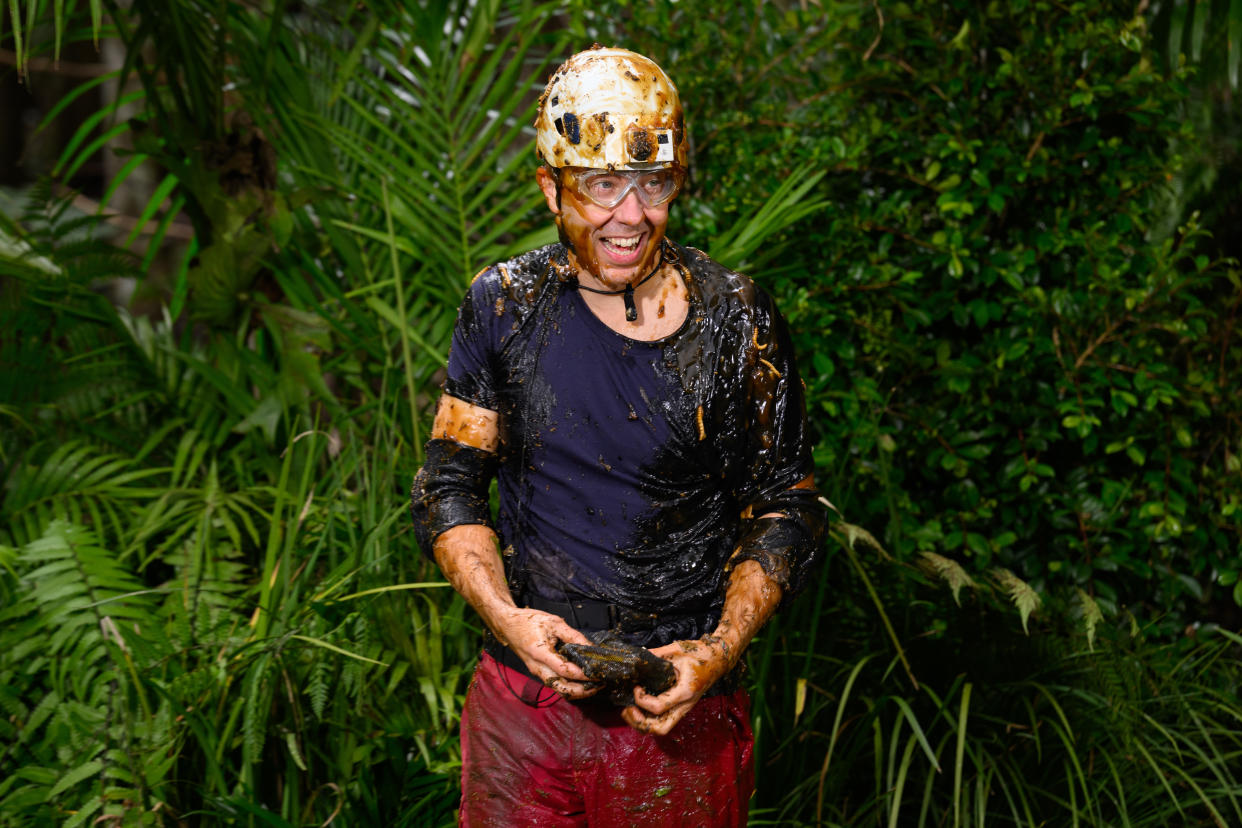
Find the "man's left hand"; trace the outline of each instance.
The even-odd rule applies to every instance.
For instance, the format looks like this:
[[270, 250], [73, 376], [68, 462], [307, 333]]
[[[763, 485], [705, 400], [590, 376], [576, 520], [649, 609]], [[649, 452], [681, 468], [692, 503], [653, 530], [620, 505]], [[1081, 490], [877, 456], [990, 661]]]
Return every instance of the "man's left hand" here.
[[634, 692], [635, 704], [624, 709], [622, 715], [628, 724], [638, 730], [658, 735], [666, 735], [694, 706], [706, 691], [733, 667], [725, 642], [714, 636], [706, 636], [702, 639], [678, 641], [652, 650], [654, 654], [671, 662], [677, 674], [676, 684], [660, 695], [651, 695], [638, 686]]
[[679, 641], [651, 650], [654, 654], [671, 662], [677, 674], [676, 684], [664, 693], [654, 696], [637, 687], [634, 693], [635, 704], [624, 709], [622, 714], [626, 722], [635, 729], [664, 736], [690, 711], [706, 691], [736, 664], [746, 646], [775, 609], [781, 598], [781, 589], [754, 560], [745, 560], [735, 567], [730, 577], [720, 621], [713, 633], [696, 640]]

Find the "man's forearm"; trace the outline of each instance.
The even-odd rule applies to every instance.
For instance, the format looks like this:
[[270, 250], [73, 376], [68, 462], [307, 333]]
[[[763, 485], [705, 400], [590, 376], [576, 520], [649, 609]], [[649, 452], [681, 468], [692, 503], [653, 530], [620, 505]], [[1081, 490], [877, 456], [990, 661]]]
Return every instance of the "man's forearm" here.
[[516, 607], [506, 584], [496, 536], [492, 528], [481, 525], [460, 525], [444, 531], [434, 540], [434, 557], [446, 579], [478, 613], [493, 634], [505, 645], [509, 644], [505, 634], [505, 618]]
[[769, 620], [779, 603], [782, 595], [781, 587], [772, 579], [766, 575], [759, 564], [751, 560], [741, 562], [731, 573], [719, 624], [713, 633], [706, 637], [708, 641], [719, 645], [725, 655], [729, 669], [736, 665], [745, 649], [764, 624]]
[[434, 541], [434, 556], [444, 575], [453, 586], [478, 613], [495, 637], [519, 657], [532, 675], [563, 695], [573, 698], [585, 698], [598, 690], [597, 686], [586, 682], [586, 677], [579, 667], [565, 660], [555, 649], [558, 642], [589, 644], [587, 639], [558, 616], [540, 611], [517, 607], [507, 587], [495, 533], [488, 526], [463, 524], [444, 531]]
[[731, 572], [720, 621], [714, 632], [698, 640], [676, 642], [653, 650], [656, 654], [673, 662], [678, 678], [673, 688], [660, 696], [651, 696], [640, 687], [635, 690], [635, 704], [625, 709], [622, 715], [627, 723], [640, 730], [656, 734], [667, 734], [710, 688], [738, 663], [746, 647], [775, 610], [781, 599], [782, 588], [766, 574], [758, 562], [745, 559]]

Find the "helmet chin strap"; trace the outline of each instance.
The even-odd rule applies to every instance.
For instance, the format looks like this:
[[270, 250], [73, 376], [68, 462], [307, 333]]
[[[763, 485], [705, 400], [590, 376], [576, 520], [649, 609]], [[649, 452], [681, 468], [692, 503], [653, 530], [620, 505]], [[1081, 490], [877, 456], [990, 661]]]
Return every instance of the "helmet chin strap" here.
[[[623, 295], [626, 321], [637, 322], [637, 309], [634, 297], [635, 288], [644, 284], [656, 275], [666, 258], [666, 239], [662, 239], [660, 245], [660, 253], [651, 272], [637, 283], [629, 283], [623, 289], [611, 291], [598, 289], [583, 285], [576, 277], [573, 282], [581, 289], [601, 295]], [[564, 227], [561, 209], [561, 199], [562, 191], [559, 168], [552, 168], [556, 185], [556, 197], [557, 211], [553, 218], [560, 242], [572, 252], [575, 248]], [[598, 278], [598, 274], [592, 274]]]
[[656, 273], [660, 272], [660, 267], [664, 262], [663, 251], [661, 251], [660, 261], [656, 261], [656, 267], [651, 268], [651, 271], [636, 284], [632, 282], [619, 290], [603, 290], [586, 287], [579, 279], [578, 287], [583, 290], [588, 290], [592, 293], [598, 293], [603, 297], [614, 297], [618, 294], [625, 296], [625, 314], [626, 322], [638, 322], [638, 306], [633, 301], [633, 289], [647, 283]]

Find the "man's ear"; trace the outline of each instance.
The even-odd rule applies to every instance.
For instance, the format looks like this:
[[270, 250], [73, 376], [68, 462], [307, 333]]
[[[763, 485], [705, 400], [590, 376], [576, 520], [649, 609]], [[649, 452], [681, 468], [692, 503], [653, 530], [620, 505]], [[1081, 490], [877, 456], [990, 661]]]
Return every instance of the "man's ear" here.
[[559, 195], [559, 186], [556, 179], [546, 166], [539, 166], [536, 171], [536, 180], [544, 196], [548, 207], [553, 214], [560, 214]]

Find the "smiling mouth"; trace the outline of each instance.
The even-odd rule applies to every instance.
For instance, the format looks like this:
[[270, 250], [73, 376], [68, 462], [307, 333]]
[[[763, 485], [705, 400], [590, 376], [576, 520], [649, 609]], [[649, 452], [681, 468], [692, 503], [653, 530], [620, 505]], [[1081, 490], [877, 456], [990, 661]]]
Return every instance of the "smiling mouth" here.
[[642, 239], [642, 235], [631, 237], [602, 237], [601, 241], [607, 250], [623, 255], [629, 255], [636, 251]]

